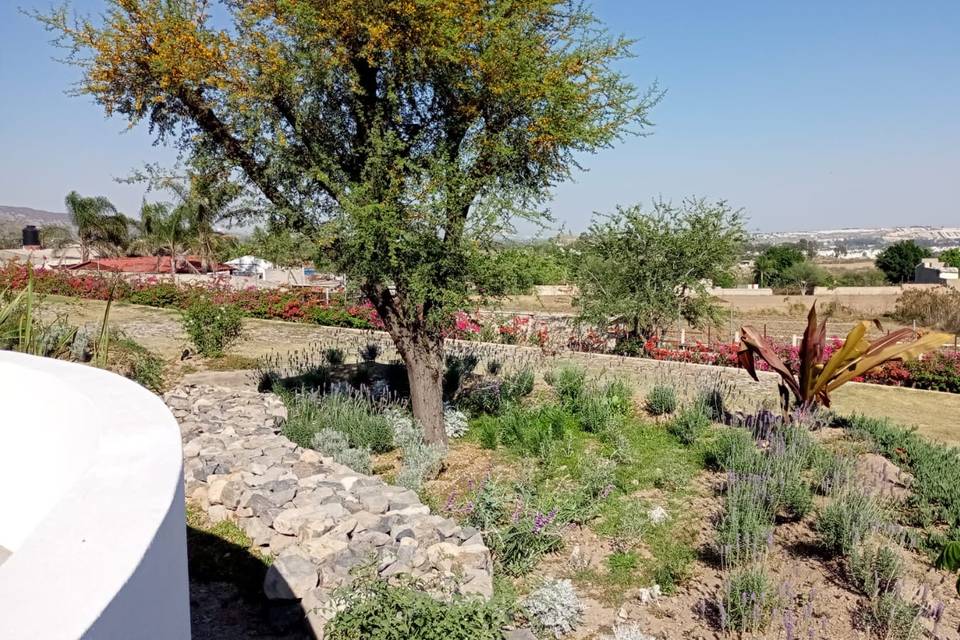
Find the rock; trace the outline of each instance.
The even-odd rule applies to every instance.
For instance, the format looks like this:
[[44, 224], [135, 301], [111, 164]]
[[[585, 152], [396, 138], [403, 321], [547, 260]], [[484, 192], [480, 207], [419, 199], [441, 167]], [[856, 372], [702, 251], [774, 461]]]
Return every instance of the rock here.
[[274, 534], [272, 530], [267, 526], [258, 518], [254, 517], [250, 518], [244, 518], [237, 523], [251, 540], [254, 545], [261, 546], [266, 546], [270, 544], [271, 539]]
[[214, 524], [227, 520], [229, 517], [227, 509], [221, 505], [212, 505], [208, 511], [208, 516], [211, 522]]
[[310, 560], [299, 555], [291, 554], [282, 555], [274, 561], [268, 569], [264, 579], [264, 591], [267, 599], [300, 599], [310, 590], [316, 587], [318, 583], [318, 573]]

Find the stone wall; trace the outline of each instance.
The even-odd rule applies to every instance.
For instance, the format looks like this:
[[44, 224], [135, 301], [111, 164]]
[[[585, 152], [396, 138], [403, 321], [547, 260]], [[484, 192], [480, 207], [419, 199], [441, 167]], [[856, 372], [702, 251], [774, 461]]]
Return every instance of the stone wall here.
[[278, 432], [287, 409], [276, 395], [208, 386], [182, 386], [164, 396], [180, 425], [183, 442], [185, 491], [188, 498], [203, 508], [213, 521], [234, 520], [256, 546], [275, 557], [265, 579], [264, 590], [269, 599], [300, 600], [312, 630], [321, 639], [323, 626], [334, 613], [333, 591], [351, 584], [350, 570], [359, 564], [373, 562], [382, 577], [405, 573], [465, 594], [492, 595], [492, 561], [479, 531], [431, 513], [413, 491], [385, 484], [380, 478], [356, 473], [311, 450], [300, 448]]

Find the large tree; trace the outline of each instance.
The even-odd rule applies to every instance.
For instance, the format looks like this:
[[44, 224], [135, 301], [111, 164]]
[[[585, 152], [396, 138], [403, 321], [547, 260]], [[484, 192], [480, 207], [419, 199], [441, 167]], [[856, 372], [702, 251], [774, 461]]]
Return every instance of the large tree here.
[[719, 319], [720, 310], [707, 291], [712, 280], [731, 278], [747, 239], [740, 212], [732, 209], [724, 202], [712, 203], [692, 198], [679, 206], [657, 201], [649, 212], [638, 206], [620, 209], [612, 215], [594, 223], [578, 242], [578, 249], [581, 253], [576, 278], [580, 293], [578, 301], [583, 319], [605, 327], [615, 325], [623, 329], [623, 337], [629, 341], [654, 337], [681, 319], [695, 325]]
[[646, 124], [645, 113], [659, 94], [652, 90], [640, 95], [612, 65], [629, 54], [629, 41], [607, 35], [589, 11], [573, 0], [110, 0], [103, 19], [71, 21], [65, 9], [40, 17], [72, 52], [83, 73], [77, 91], [92, 96], [107, 112], [137, 123], [146, 120], [160, 139], [216, 157], [238, 170], [274, 205], [285, 223], [296, 228], [316, 228], [333, 238], [338, 266], [351, 275], [374, 305], [407, 365], [413, 410], [430, 441], [444, 441], [441, 389], [443, 332], [452, 310], [466, 299], [493, 237], [507, 229], [515, 216], [537, 217], [549, 188], [568, 177], [578, 154], [608, 146], [626, 131], [639, 132]]
[[884, 272], [889, 282], [896, 284], [913, 281], [916, 268], [923, 259], [931, 255], [929, 249], [921, 246], [912, 240], [906, 240], [892, 244], [879, 253], [875, 260], [876, 267]]

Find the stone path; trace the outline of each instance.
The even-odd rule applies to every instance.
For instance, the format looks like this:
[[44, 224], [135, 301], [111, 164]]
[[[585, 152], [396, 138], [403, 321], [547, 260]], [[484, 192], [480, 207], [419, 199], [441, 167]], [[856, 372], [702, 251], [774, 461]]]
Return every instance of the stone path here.
[[382, 577], [406, 573], [444, 590], [492, 596], [492, 561], [479, 531], [431, 513], [414, 492], [387, 484], [377, 477], [359, 474], [315, 452], [298, 447], [278, 432], [287, 409], [276, 395], [204, 385], [184, 385], [166, 394], [165, 400], [179, 422], [184, 445], [184, 477], [187, 498], [202, 507], [213, 521], [234, 520], [255, 544], [275, 558], [264, 581], [265, 597], [276, 600], [299, 600], [313, 633], [322, 638], [322, 627], [335, 612], [334, 591], [351, 583], [351, 568], [371, 562]]

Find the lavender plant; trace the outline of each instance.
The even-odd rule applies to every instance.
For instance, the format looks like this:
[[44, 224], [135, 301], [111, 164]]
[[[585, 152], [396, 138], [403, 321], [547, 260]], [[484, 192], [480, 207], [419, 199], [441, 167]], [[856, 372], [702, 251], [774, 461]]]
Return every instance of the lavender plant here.
[[779, 596], [763, 566], [755, 566], [736, 571], [726, 577], [721, 590], [717, 604], [721, 628], [728, 632], [761, 632], [768, 626], [773, 612], [779, 603]]

